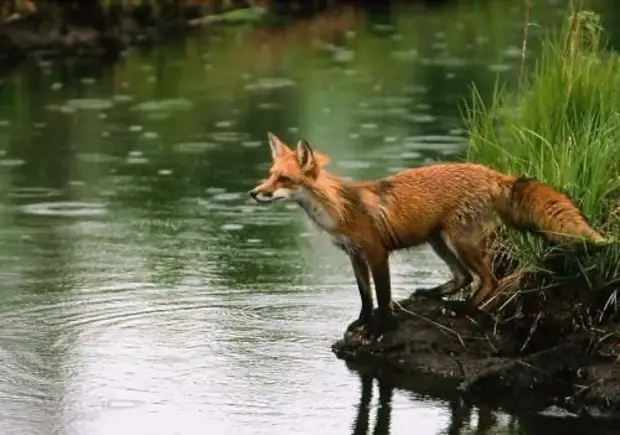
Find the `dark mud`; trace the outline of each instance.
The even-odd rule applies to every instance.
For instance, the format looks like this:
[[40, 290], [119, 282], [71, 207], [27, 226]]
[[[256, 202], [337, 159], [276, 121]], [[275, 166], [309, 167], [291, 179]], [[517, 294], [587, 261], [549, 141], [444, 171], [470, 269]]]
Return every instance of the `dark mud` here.
[[[620, 418], [620, 363], [616, 362], [616, 345], [618, 341], [618, 328], [609, 322], [596, 328], [573, 326], [577, 304], [572, 303], [570, 295], [561, 295], [555, 301], [556, 309], [565, 311], [567, 316], [522, 315], [500, 320], [483, 313], [467, 313], [456, 304], [424, 299], [413, 295], [399, 302], [400, 308], [396, 308], [399, 324], [396, 330], [385, 333], [379, 342], [363, 345], [358, 337], [346, 335], [332, 346], [333, 352], [351, 367], [389, 381], [401, 387], [429, 393], [433, 390], [450, 391], [457, 396], [475, 399], [523, 412], [545, 412], [557, 415]], [[567, 306], [561, 309], [560, 300]]]

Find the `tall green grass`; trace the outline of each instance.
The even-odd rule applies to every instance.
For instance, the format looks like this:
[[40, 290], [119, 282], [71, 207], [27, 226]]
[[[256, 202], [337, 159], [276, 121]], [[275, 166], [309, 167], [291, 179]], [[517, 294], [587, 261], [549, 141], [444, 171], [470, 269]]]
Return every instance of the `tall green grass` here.
[[[532, 71], [521, 77], [518, 89], [509, 91], [497, 86], [490, 104], [485, 105], [475, 88], [465, 113], [465, 119], [470, 135], [470, 146], [467, 153], [467, 160], [483, 163], [501, 171], [538, 179], [570, 195], [594, 227], [605, 235], [617, 238], [620, 234], [620, 57], [606, 50], [597, 16], [587, 11], [573, 11], [562, 28], [545, 36], [542, 45], [542, 52]], [[549, 258], [563, 256], [562, 278], [584, 278], [594, 287], [606, 286], [620, 278], [620, 246], [616, 243], [588, 256], [574, 256], [566, 247], [553, 248], [540, 238], [507, 229], [504, 240], [510, 242], [513, 254], [521, 265], [528, 269], [545, 268]]]

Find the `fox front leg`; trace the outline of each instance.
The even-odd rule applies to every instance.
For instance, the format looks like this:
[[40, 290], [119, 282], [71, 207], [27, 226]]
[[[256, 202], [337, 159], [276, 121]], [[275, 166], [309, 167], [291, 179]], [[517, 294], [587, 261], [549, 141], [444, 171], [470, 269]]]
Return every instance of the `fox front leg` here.
[[372, 318], [373, 304], [372, 293], [370, 281], [370, 273], [368, 265], [362, 256], [357, 253], [351, 253], [350, 258], [361, 300], [361, 309], [358, 319], [351, 323], [347, 328], [347, 332], [362, 332], [370, 323]]
[[379, 336], [386, 332], [395, 328], [397, 324], [392, 305], [391, 284], [389, 264], [389, 260], [387, 254], [371, 263], [371, 270], [374, 283], [376, 296], [378, 305], [378, 320], [373, 328], [373, 332]]

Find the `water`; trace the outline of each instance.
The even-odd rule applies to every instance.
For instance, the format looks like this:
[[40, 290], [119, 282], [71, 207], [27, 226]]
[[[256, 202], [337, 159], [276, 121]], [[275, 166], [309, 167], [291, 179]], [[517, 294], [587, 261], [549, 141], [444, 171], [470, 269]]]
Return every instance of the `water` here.
[[[347, 259], [313, 230], [299, 210], [287, 205], [259, 206], [246, 193], [264, 174], [270, 158], [265, 132], [272, 131], [293, 144], [300, 136], [333, 157], [332, 169], [346, 176], [368, 178], [429, 161], [456, 158], [466, 144], [458, 110], [473, 80], [487, 97], [497, 75], [514, 84], [520, 63], [521, 10], [498, 1], [429, 11], [399, 6], [389, 15], [346, 8], [304, 23], [290, 24], [276, 32], [241, 26], [210, 29], [186, 40], [167, 43], [150, 50], [132, 50], [115, 66], [82, 62], [29, 64], [1, 79], [0, 96], [0, 433], [43, 435], [155, 434], [368, 434], [427, 434], [583, 432], [576, 423], [531, 416], [514, 416], [483, 407], [459, 405], [447, 396], [437, 397], [424, 390], [413, 393], [359, 375], [333, 356], [329, 348], [359, 311], [358, 295]], [[394, 297], [405, 297], [414, 288], [438, 284], [447, 278], [447, 270], [430, 249], [423, 247], [393, 257]], [[563, 19], [553, 4], [540, 2], [534, 12], [541, 26]], [[611, 1], [598, 4], [611, 9]]]

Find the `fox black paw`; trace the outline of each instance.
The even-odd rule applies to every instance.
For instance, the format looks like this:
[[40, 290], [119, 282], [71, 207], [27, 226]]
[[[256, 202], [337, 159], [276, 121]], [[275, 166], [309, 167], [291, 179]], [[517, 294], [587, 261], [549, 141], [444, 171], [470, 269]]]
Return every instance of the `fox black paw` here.
[[350, 339], [366, 341], [369, 334], [370, 325], [370, 321], [366, 319], [360, 317], [348, 325], [344, 335], [346, 339]]
[[361, 317], [351, 323], [347, 326], [346, 331], [347, 333], [360, 332], [364, 331], [369, 326], [370, 322], [370, 321]]
[[370, 330], [371, 329], [369, 324], [361, 324], [363, 323], [356, 324], [353, 327], [349, 326], [346, 330], [344, 336], [345, 341], [352, 345], [368, 345], [374, 341], [373, 335]]

